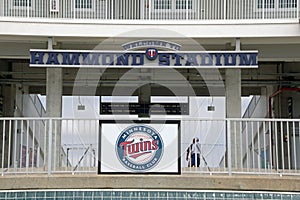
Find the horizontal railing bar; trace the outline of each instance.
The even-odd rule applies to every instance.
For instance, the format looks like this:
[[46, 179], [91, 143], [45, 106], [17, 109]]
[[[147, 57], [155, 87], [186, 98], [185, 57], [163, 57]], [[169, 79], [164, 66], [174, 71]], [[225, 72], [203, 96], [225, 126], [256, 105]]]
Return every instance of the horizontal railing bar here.
[[300, 119], [290, 119], [270, 118], [272, 119], [266, 118], [211, 118], [191, 117], [174, 117], [170, 116], [166, 117], [158, 117], [144, 118], [140, 118], [137, 116], [129, 116], [131, 117], [125, 116], [112, 117], [110, 116], [103, 116], [105, 117], [87, 118], [72, 118], [52, 117], [1, 117], [0, 120], [18, 120], [22, 121], [29, 120], [39, 120], [37, 121], [44, 120], [51, 120], [49, 119], [56, 120], [107, 120], [141, 120], [139, 121], [146, 120], [175, 120], [194, 121], [198, 121], [196, 120], [203, 121], [229, 121], [227, 120], [234, 121], [246, 121], [261, 122], [265, 121], [269, 122], [279, 122], [283, 121], [288, 122], [300, 122]]
[[296, 19], [242, 19], [236, 20], [238, 19], [222, 20], [190, 20], [186, 21], [164, 20], [121, 20], [109, 19], [111, 20], [97, 19], [70, 19], [42, 18], [18, 18], [4, 17], [0, 16], [0, 21], [7, 22], [26, 22], [39, 23], [68, 24], [93, 24], [97, 25], [101, 24], [106, 25], [106, 24], [125, 25], [133, 25], [131, 24], [142, 25], [146, 24], [149, 25], [173, 25], [171, 24], [178, 25], [190, 25], [199, 24], [203, 25], [207, 24], [207, 25], [211, 24], [215, 25], [234, 24], [238, 25], [239, 24], [272, 24], [295, 23], [299, 23], [299, 20], [295, 18]]
[[26, 120], [39, 120], [37, 121], [46, 120], [89, 120], [93, 121], [94, 120], [128, 120], [141, 120], [139, 121], [146, 120], [182, 120], [193, 121], [197, 120], [206, 121], [223, 121], [227, 119], [221, 118], [215, 118], [213, 119], [209, 118], [187, 117], [175, 117], [169, 116], [168, 118], [164, 117], [158, 117], [144, 118], [140, 118], [137, 116], [129, 116], [131, 117], [125, 116], [121, 116], [115, 117], [107, 116], [107, 117], [87, 118], [71, 118], [51, 117], [7, 117], [1, 117], [0, 120], [21, 120], [19, 121]]

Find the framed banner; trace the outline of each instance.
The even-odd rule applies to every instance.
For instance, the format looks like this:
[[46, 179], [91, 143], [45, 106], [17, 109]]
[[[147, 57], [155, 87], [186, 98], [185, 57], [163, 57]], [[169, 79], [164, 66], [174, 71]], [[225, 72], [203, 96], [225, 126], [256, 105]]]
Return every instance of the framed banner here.
[[100, 122], [98, 170], [98, 174], [107, 173], [132, 173], [136, 174], [143, 173], [174, 174], [181, 174], [180, 149], [180, 121], [176, 120], [158, 121], [111, 121], [105, 120]]
[[50, 11], [53, 12], [59, 12], [59, 0], [50, 0]]

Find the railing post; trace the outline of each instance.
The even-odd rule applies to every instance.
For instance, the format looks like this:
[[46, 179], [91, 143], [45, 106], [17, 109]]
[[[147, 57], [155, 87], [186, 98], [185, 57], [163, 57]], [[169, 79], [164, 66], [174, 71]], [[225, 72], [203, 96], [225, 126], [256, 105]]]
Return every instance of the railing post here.
[[224, 17], [223, 15], [224, 19], [225, 21], [227, 17], [226, 18], [227, 10], [227, 0], [224, 0]]
[[231, 148], [231, 123], [230, 119], [226, 119], [227, 125], [227, 135], [226, 133], [227, 137], [227, 162], [228, 172], [231, 177], [232, 174], [232, 162], [231, 155], [232, 157]]
[[297, 14], [297, 18], [299, 21], [299, 0], [297, 0], [297, 8], [296, 13], [297, 11], [296, 16]]
[[152, 7], [152, 0], [149, 0], [148, 11], [149, 19], [147, 20], [151, 20], [151, 15], [152, 9], [151, 11]]
[[3, 130], [2, 135], [3, 133], [2, 144], [2, 153], [1, 151], [2, 156], [1, 160], [2, 166], [2, 176], [4, 176], [4, 161], [5, 147], [5, 120], [2, 120], [3, 126]]
[[108, 18], [108, 2], [107, 1], [109, 0], [106, 0], [105, 3], [105, 15], [106, 13], [105, 17], [106, 21]]
[[265, 4], [264, 0], [262, 0], [262, 19], [265, 19]]
[[29, 1], [30, 0], [26, 1], [26, 5], [27, 7], [26, 6], [27, 10], [27, 18], [29, 18]]
[[114, 17], [114, 1], [111, 1], [111, 18], [113, 21]]
[[73, 19], [76, 19], [76, 2], [75, 1], [77, 0], [73, 0]]
[[5, 15], [5, 3], [7, 2], [3, 1], [3, 5], [2, 10], [3, 12], [1, 16], [2, 17], [6, 16]]
[[48, 137], [48, 176], [52, 175], [51, 174], [51, 169], [52, 153], [52, 119], [49, 119], [48, 123], [49, 121]]
[[17, 164], [17, 136], [18, 124], [17, 120], [15, 120], [14, 135], [13, 147], [14, 145], [13, 150], [13, 160], [14, 172], [16, 172]]
[[[189, 6], [188, 1], [190, 0], [186, 0], [186, 5], [185, 3], [186, 7], [186, 20], [190, 19], [189, 18], [189, 12], [188, 14], [189, 8], [188, 9]], [[176, 5], [175, 4], [175, 6], [176, 6]]]

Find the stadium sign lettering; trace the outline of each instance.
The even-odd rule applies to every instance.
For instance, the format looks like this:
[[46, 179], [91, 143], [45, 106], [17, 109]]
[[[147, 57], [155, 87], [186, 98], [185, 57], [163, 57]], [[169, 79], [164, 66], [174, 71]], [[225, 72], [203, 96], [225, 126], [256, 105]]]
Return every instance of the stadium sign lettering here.
[[127, 43], [122, 45], [123, 49], [127, 51], [139, 48], [146, 48], [153, 47], [158, 47], [166, 49], [175, 50], [173, 51], [178, 51], [181, 49], [181, 45], [173, 42], [160, 40], [138, 40], [140, 41], [135, 41]]
[[149, 48], [145, 51], [91, 51], [69, 50], [30, 50], [30, 67], [73, 67], [77, 68], [81, 67], [94, 68], [132, 68], [136, 67], [145, 68], [161, 68], [165, 67], [178, 68], [258, 68], [258, 51], [159, 51], [154, 48]]

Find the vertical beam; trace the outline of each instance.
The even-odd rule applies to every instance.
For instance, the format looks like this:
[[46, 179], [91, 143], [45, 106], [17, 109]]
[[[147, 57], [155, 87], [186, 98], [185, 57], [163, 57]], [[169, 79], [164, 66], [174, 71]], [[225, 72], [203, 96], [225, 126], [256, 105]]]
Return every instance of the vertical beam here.
[[[151, 86], [150, 84], [146, 84], [142, 86], [139, 89], [139, 95], [138, 99], [139, 103], [141, 106], [146, 105], [150, 105], [151, 99]], [[138, 117], [150, 117], [150, 113], [139, 113]]]
[[[49, 117], [61, 117], [62, 115], [62, 91], [63, 69], [61, 68], [54, 68], [50, 67], [52, 68], [47, 68], [47, 72], [46, 83], [47, 83], [46, 88], [46, 95], [47, 93], [46, 100], [46, 116]], [[48, 50], [52, 50], [53, 41], [52, 38], [48, 38]]]
[[[63, 69], [61, 68], [47, 68], [46, 83], [46, 116], [49, 117], [61, 117], [62, 115], [62, 93]], [[56, 163], [59, 167], [61, 162], [60, 154], [61, 156], [60, 150], [61, 152], [61, 126], [59, 122], [58, 124], [55, 131], [54, 129], [51, 134], [57, 133], [56, 137], [53, 136], [52, 139], [56, 138], [56, 141], [52, 141], [57, 143], [56, 144], [55, 146], [53, 142], [52, 145], [56, 147], [54, 154], [55, 153], [57, 159]], [[53, 43], [53, 39], [52, 38], [48, 38], [48, 50], [52, 50]], [[53, 162], [51, 163], [54, 163], [54, 159]]]
[[235, 45], [236, 48], [235, 49], [236, 51], [240, 51], [241, 49], [241, 45], [240, 38], [236, 38], [236, 44], [235, 42], [236, 47]]
[[[0, 145], [2, 145], [2, 148], [0, 148], [0, 154], [2, 158], [0, 162], [1, 166], [4, 166], [4, 168], [8, 168], [13, 165], [12, 164], [11, 162], [12, 158], [12, 153], [11, 153], [13, 150], [11, 142], [11, 138], [13, 133], [11, 130], [11, 125], [12, 121], [6, 121], [8, 125], [4, 126], [5, 124], [4, 120], [3, 120], [1, 121], [0, 122], [0, 130], [3, 130], [0, 134]], [[5, 105], [3, 108], [2, 112], [3, 112], [1, 117], [9, 117], [14, 116], [14, 107], [16, 96], [17, 94], [15, 88], [17, 87], [14, 85], [8, 85], [6, 86], [1, 86], [0, 89], [0, 94], [3, 98], [3, 105]]]
[[[141, 76], [140, 78], [142, 86], [139, 89], [139, 93], [138, 100], [140, 105], [149, 105], [151, 102], [151, 83], [150, 85], [151, 77], [147, 75], [145, 76]], [[139, 113], [139, 117], [150, 117], [150, 113]], [[141, 73], [149, 73], [149, 70], [151, 69], [141, 69]]]
[[[225, 80], [226, 100], [226, 118], [241, 118], [241, 69], [226, 69], [225, 72]], [[227, 163], [233, 167], [241, 167], [242, 165], [241, 161], [240, 142], [240, 127], [238, 123], [236, 126], [231, 126], [229, 130], [231, 131], [226, 133], [228, 134], [232, 134], [228, 137], [231, 140], [227, 142], [231, 144], [231, 155], [232, 153], [231, 163]], [[240, 39], [236, 39], [236, 51], [240, 51]]]

